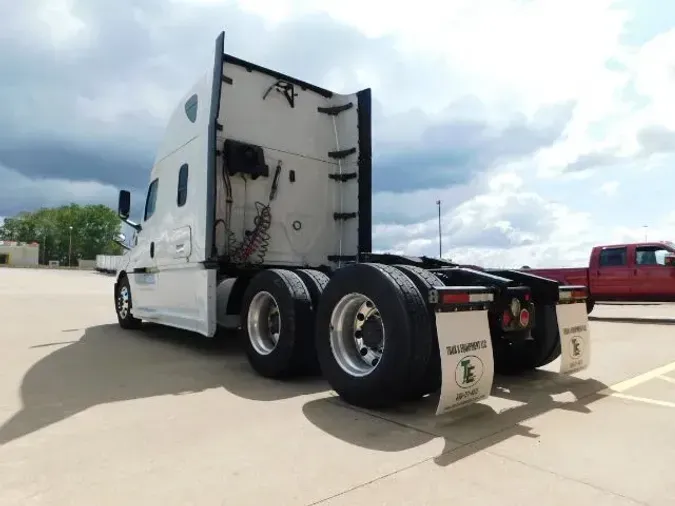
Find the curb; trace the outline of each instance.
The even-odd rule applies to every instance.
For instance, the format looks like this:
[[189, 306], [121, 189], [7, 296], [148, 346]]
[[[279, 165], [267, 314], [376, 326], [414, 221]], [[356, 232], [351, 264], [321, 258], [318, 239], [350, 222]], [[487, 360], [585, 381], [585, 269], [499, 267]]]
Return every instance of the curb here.
[[589, 316], [589, 321], [597, 321], [615, 323], [647, 324], [670, 325], [675, 325], [675, 318], [671, 317], [607, 317]]

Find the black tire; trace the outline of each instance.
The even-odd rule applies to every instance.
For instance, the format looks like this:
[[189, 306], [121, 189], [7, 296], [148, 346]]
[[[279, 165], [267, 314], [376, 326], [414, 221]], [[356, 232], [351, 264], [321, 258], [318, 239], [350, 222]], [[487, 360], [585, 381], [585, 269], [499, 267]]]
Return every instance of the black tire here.
[[115, 292], [115, 306], [118, 322], [121, 328], [126, 329], [137, 329], [141, 327], [142, 321], [136, 318], [131, 314], [132, 302], [132, 297], [130, 285], [126, 275], [122, 275], [116, 285]]
[[[337, 271], [330, 280], [323, 293], [317, 312], [316, 347], [318, 359], [325, 378], [336, 392], [349, 404], [366, 408], [384, 408], [394, 406], [404, 399], [411, 384], [418, 384], [426, 369], [430, 354], [431, 338], [428, 328], [428, 315], [426, 306], [419, 291], [408, 277], [394, 267], [371, 263], [362, 263], [347, 266]], [[332, 313], [340, 301], [349, 294], [361, 294], [372, 301], [380, 315], [385, 338], [381, 359], [371, 372], [362, 376], [351, 374], [340, 365], [334, 355], [331, 342], [332, 327], [331, 322]]]
[[294, 271], [301, 279], [307, 288], [309, 292], [312, 305], [315, 311], [318, 306], [321, 296], [330, 279], [327, 275], [320, 271], [311, 269], [300, 269], [295, 271]]
[[318, 375], [321, 371], [316, 354], [315, 342], [316, 312], [324, 290], [330, 279], [327, 275], [320, 271], [311, 269], [301, 269], [294, 271], [301, 279], [309, 293], [312, 307], [312, 313], [310, 330], [311, 334], [307, 340], [307, 351], [305, 361], [305, 367], [307, 374]]
[[[265, 377], [279, 379], [289, 378], [304, 372], [312, 331], [312, 309], [309, 291], [298, 275], [291, 271], [270, 268], [255, 275], [244, 292], [241, 319], [245, 349], [250, 364], [257, 373]], [[265, 349], [265, 342], [255, 338], [256, 333], [254, 328], [252, 337], [249, 327], [249, 315], [255, 297], [256, 299], [254, 310], [266, 300], [274, 302], [278, 309], [278, 318], [280, 326], [278, 334], [278, 340], [275, 345], [269, 343], [269, 348]], [[257, 298], [258, 294], [262, 294], [259, 303]], [[266, 333], [268, 329], [263, 329], [261, 333]]]
[[436, 275], [429, 271], [420, 267], [405, 265], [395, 265], [393, 266], [403, 272], [415, 285], [420, 292], [422, 297], [427, 304], [428, 317], [428, 331], [431, 337], [431, 346], [429, 352], [429, 357], [425, 372], [420, 381], [417, 385], [411, 385], [410, 389], [407, 396], [408, 400], [416, 400], [421, 398], [427, 394], [440, 390], [442, 381], [441, 362], [435, 312], [433, 305], [428, 302], [429, 298], [429, 291], [435, 287], [440, 286], [444, 286], [444, 284]]
[[561, 353], [561, 342], [557, 318], [556, 305], [554, 304], [540, 307], [537, 312], [539, 319], [536, 321], [542, 321], [543, 325], [537, 326], [535, 321], [535, 327], [532, 334], [537, 341], [541, 343], [539, 356], [536, 357], [535, 368], [541, 367], [550, 363], [557, 359]]
[[593, 310], [595, 305], [595, 301], [592, 299], [588, 298], [586, 301], [587, 314], [590, 314]]
[[495, 371], [500, 374], [507, 375], [514, 375], [533, 370], [552, 362], [560, 356], [561, 350], [559, 331], [557, 321], [556, 304], [535, 306], [535, 324], [529, 338], [512, 342], [501, 338], [493, 341], [493, 347], [495, 366]]

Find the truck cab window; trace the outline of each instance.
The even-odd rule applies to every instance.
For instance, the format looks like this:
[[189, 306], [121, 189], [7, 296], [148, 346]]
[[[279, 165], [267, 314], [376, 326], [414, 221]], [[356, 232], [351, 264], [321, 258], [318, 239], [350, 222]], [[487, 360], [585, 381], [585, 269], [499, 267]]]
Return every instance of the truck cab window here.
[[158, 179], [156, 179], [149, 185], [146, 201], [144, 217], [144, 221], [147, 221], [154, 213], [156, 205], [158, 188]]
[[627, 256], [627, 252], [626, 248], [608, 248], [601, 251], [599, 261], [599, 265], [602, 267], [611, 267], [622, 266], [626, 265]]
[[182, 207], [186, 203], [188, 186], [188, 164], [184, 164], [179, 168], [177, 191], [177, 206]]
[[636, 248], [636, 265], [665, 265], [665, 257], [670, 251], [660, 246], [642, 246]]
[[197, 117], [198, 107], [198, 96], [194, 93], [186, 102], [184, 106], [186, 115], [190, 122], [195, 123]]

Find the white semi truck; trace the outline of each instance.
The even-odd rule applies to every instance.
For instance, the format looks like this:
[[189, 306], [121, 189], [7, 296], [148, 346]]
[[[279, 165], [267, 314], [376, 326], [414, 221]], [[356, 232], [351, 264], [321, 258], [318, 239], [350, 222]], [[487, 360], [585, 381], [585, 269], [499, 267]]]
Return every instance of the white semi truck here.
[[280, 379], [318, 371], [347, 403], [368, 408], [383, 408], [440, 391], [437, 414], [489, 397], [495, 372], [514, 374], [544, 366], [560, 357], [560, 372], [572, 373], [587, 367], [591, 353], [585, 304], [586, 286], [570, 286], [523, 272], [476, 269], [426, 257], [418, 258], [372, 253], [371, 89], [342, 95], [224, 53], [223, 32], [216, 40], [213, 66], [183, 98], [171, 116], [152, 169], [140, 224], [130, 220], [130, 192], [120, 191], [119, 217], [136, 231], [133, 243], [118, 264], [114, 292], [118, 323], [125, 329], [138, 328], [144, 319], [214, 337], [218, 327], [240, 331], [251, 367], [265, 377]]

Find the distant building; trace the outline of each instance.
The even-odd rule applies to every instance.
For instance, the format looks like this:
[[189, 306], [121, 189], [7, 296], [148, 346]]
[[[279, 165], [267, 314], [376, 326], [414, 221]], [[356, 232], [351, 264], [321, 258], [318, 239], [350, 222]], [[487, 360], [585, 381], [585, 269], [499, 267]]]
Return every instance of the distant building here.
[[39, 244], [35, 242], [27, 243], [12, 241], [0, 241], [0, 265], [25, 266], [34, 266], [39, 264], [39, 253], [40, 251]]

